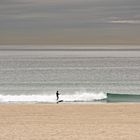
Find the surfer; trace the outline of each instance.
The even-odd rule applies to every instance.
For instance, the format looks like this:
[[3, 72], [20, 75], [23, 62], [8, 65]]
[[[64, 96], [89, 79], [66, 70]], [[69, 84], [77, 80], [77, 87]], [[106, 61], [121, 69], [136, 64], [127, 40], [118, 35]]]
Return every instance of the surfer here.
[[58, 91], [56, 93], [56, 99], [57, 97], [56, 101], [57, 99], [57, 104], [61, 102], [63, 102], [63, 100], [59, 100], [59, 95], [60, 95]]
[[58, 91], [56, 92], [57, 102], [59, 99], [59, 95], [60, 95]]

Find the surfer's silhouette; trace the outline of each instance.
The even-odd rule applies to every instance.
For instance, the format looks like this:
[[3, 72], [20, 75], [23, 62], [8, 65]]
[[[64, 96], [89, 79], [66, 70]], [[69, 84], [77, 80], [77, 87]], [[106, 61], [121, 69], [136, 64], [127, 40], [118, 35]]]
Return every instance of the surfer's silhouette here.
[[61, 102], [63, 102], [63, 100], [59, 100], [59, 95], [60, 95], [58, 91], [56, 93], [56, 99], [57, 97], [56, 101], [57, 99], [57, 104]]
[[60, 95], [58, 91], [56, 92], [57, 102], [59, 99], [59, 95]]

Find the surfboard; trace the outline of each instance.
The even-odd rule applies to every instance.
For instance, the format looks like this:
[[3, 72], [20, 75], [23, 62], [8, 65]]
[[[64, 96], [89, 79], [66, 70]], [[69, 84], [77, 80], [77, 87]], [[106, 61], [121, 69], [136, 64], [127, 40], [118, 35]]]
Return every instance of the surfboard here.
[[63, 100], [58, 100], [57, 103], [63, 102]]

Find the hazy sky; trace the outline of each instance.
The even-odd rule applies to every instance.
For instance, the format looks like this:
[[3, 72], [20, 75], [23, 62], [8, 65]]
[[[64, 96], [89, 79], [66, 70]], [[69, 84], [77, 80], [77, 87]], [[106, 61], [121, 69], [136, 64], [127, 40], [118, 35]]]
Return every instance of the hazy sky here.
[[140, 44], [140, 0], [0, 0], [0, 44]]

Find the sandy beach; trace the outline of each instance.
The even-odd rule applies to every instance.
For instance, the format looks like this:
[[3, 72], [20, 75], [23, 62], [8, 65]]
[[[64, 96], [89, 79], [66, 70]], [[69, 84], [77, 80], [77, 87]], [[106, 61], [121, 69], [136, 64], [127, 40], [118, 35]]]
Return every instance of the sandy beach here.
[[140, 138], [140, 104], [60, 104], [56, 105], [54, 104], [50, 105], [40, 104], [0, 104], [0, 139], [3, 140], [60, 140], [58, 139], [67, 140], [111, 140], [115, 139], [124, 140], [136, 140]]

